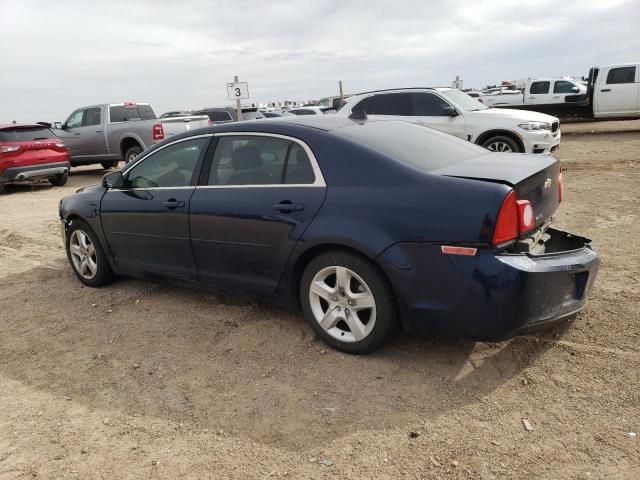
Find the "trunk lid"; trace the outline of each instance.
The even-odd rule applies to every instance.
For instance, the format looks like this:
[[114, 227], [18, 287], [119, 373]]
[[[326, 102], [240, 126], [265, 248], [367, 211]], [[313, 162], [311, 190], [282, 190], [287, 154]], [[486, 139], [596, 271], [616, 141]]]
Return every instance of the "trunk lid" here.
[[490, 153], [433, 171], [434, 174], [506, 184], [515, 189], [518, 200], [528, 200], [533, 207], [536, 228], [549, 220], [559, 205], [559, 186], [560, 164], [559, 160], [552, 156], [520, 154]]

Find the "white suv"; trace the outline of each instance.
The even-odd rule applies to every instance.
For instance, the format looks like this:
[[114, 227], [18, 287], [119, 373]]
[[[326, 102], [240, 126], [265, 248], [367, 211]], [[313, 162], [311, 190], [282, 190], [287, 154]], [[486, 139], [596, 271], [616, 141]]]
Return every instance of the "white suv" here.
[[523, 110], [490, 108], [460, 90], [448, 88], [412, 88], [369, 92], [355, 95], [349, 98], [335, 114], [344, 116], [357, 115], [364, 111], [368, 116], [380, 116], [391, 117], [426, 126], [448, 133], [485, 147], [492, 151], [507, 152], [521, 152], [547, 154], [554, 151], [558, 148], [561, 136], [558, 118], [537, 112]]

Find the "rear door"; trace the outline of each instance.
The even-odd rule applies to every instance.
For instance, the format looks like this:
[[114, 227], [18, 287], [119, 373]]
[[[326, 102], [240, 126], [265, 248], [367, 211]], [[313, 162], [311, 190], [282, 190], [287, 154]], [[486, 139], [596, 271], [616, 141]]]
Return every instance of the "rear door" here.
[[638, 79], [638, 65], [604, 69], [599, 73], [600, 81], [595, 93], [596, 103], [596, 113], [600, 116], [631, 116], [638, 113], [638, 99], [640, 83]]
[[543, 81], [535, 81], [531, 83], [528, 90], [525, 95], [525, 104], [546, 104], [551, 103], [551, 81], [545, 80]]
[[182, 139], [161, 148], [136, 163], [124, 173], [125, 183], [121, 189], [109, 189], [102, 199], [100, 208], [103, 231], [118, 267], [138, 272], [158, 274], [181, 279], [196, 280], [196, 270], [191, 246], [188, 215], [190, 201], [204, 156], [211, 139], [211, 134]]
[[200, 281], [262, 293], [274, 293], [290, 253], [324, 201], [326, 190], [324, 180], [311, 150], [300, 140], [280, 135], [249, 133], [219, 134], [214, 154], [207, 172], [206, 168], [190, 202], [190, 219], [191, 239]]

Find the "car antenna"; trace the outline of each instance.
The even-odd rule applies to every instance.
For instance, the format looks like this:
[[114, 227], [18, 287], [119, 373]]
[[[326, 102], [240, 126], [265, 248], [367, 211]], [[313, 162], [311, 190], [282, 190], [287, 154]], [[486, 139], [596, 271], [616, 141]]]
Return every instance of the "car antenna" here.
[[367, 114], [365, 110], [354, 110], [349, 116], [350, 119], [357, 120], [367, 120]]

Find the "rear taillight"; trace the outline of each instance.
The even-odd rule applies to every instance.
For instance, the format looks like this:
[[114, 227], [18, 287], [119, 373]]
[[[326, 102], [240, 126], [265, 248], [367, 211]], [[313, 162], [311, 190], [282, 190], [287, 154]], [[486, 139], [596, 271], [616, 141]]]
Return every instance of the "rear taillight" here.
[[492, 243], [498, 245], [517, 238], [519, 235], [531, 229], [535, 224], [535, 216], [533, 207], [528, 200], [517, 200], [515, 191], [511, 190], [505, 198], [499, 211], [494, 232]]
[[153, 140], [163, 140], [164, 138], [164, 133], [162, 124], [155, 124], [154, 126], [153, 124], [152, 134]]
[[67, 145], [61, 142], [57, 142], [54, 144], [54, 148], [59, 151], [67, 151]]
[[0, 153], [9, 153], [18, 151], [22, 147], [19, 145], [0, 145]]
[[558, 178], [558, 199], [559, 203], [563, 201], [564, 193], [564, 181], [562, 169], [559, 173]]

